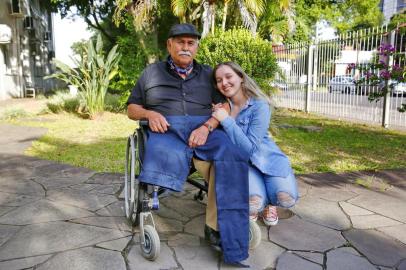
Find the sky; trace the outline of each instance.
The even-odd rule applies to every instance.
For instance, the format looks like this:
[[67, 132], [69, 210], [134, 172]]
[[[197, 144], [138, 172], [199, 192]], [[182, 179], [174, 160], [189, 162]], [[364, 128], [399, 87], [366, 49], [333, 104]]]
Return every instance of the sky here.
[[54, 25], [55, 45], [55, 49], [56, 59], [57, 59], [73, 67], [73, 63], [69, 57], [72, 55], [71, 45], [75, 42], [84, 39], [86, 40], [90, 38], [91, 34], [87, 29], [86, 23], [80, 18], [75, 18], [75, 20], [68, 18], [61, 19], [60, 14], [54, 14]]

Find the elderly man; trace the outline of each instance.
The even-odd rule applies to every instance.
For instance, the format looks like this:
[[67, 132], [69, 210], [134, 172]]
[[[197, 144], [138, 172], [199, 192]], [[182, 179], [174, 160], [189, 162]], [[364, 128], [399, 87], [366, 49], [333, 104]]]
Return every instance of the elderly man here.
[[[236, 263], [246, 259], [248, 255], [249, 220], [248, 215], [248, 165], [246, 155], [233, 145], [227, 136], [222, 130], [216, 129], [219, 123], [211, 115], [211, 105], [224, 101], [223, 97], [212, 87], [212, 71], [210, 67], [197, 63], [194, 59], [197, 52], [200, 34], [192, 24], [178, 24], [171, 27], [167, 42], [168, 58], [164, 61], [150, 65], [144, 71], [133, 90], [128, 100], [128, 117], [134, 120], [147, 119], [149, 123], [148, 139], [146, 144], [143, 167], [139, 177], [142, 182], [157, 185], [177, 191], [181, 191], [190, 170], [192, 158], [213, 162], [215, 169], [215, 201], [217, 205], [217, 224], [207, 224], [205, 230], [207, 239], [207, 230], [211, 231], [207, 225], [213, 229], [219, 228], [222, 249], [225, 262]], [[213, 192], [209, 192], [209, 201], [213, 200]], [[216, 211], [209, 208], [208, 212]], [[207, 215], [213, 217], [213, 212]]]

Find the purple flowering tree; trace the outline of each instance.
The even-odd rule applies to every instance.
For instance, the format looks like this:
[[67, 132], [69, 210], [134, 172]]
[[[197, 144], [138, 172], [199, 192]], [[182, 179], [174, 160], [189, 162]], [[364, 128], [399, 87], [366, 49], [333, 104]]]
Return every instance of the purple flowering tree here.
[[[373, 86], [377, 86], [378, 91], [370, 93], [368, 97], [369, 101], [378, 101], [392, 91], [392, 90], [397, 84], [406, 82], [406, 68], [397, 64], [389, 64], [392, 57], [398, 63], [406, 62], [404, 54], [396, 53], [395, 48], [389, 44], [383, 44], [378, 47], [378, 51], [376, 59], [373, 63], [361, 65], [357, 65], [353, 63], [348, 65], [348, 70], [359, 70], [360, 74], [360, 79], [356, 80], [356, 84], [359, 85], [364, 83]], [[406, 112], [406, 104], [402, 104], [397, 110], [401, 112]]]

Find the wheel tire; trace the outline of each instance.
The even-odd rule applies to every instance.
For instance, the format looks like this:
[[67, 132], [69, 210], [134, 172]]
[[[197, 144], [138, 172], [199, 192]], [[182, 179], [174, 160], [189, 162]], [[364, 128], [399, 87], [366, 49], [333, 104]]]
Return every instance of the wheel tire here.
[[258, 224], [254, 221], [251, 221], [250, 219], [249, 234], [249, 249], [253, 250], [254, 249], [258, 247], [261, 242], [261, 230]]
[[128, 139], [127, 146], [126, 157], [125, 180], [124, 193], [125, 201], [125, 209], [126, 217], [130, 220], [133, 225], [135, 225], [137, 221], [139, 212], [139, 182], [138, 177], [140, 169], [140, 163], [138, 145], [137, 136], [131, 135]]
[[125, 212], [127, 219], [128, 217], [129, 220], [133, 213], [134, 209], [134, 180], [133, 169], [135, 166], [135, 161], [134, 142], [134, 138], [131, 134], [131, 136], [129, 136], [127, 141], [126, 156], [125, 170], [124, 187], [124, 200]]
[[153, 261], [159, 256], [160, 250], [160, 241], [159, 236], [157, 232], [153, 226], [149, 225], [145, 225], [144, 228], [145, 243], [140, 245], [141, 246], [142, 256], [147, 259], [151, 261]]

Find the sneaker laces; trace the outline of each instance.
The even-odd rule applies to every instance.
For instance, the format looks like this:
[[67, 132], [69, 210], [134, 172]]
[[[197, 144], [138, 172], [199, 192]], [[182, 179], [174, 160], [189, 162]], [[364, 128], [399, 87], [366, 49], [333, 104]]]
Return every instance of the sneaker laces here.
[[276, 207], [271, 205], [267, 205], [264, 209], [262, 213], [262, 215], [263, 219], [269, 222], [274, 222], [278, 220], [277, 208]]

